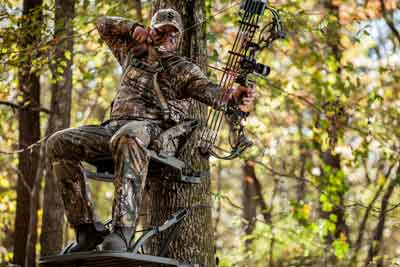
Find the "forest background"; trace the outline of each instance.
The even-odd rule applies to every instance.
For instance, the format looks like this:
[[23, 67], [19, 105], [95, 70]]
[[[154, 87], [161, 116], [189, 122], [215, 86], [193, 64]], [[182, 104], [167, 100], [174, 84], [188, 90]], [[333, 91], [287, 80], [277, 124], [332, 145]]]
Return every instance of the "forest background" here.
[[[400, 140], [400, 82], [400, 18], [399, 3], [394, 0], [304, 0], [270, 1], [280, 11], [287, 36], [259, 55], [258, 60], [272, 67], [269, 78], [256, 77], [258, 95], [254, 109], [247, 121], [248, 133], [256, 144], [238, 159], [229, 162], [211, 159], [214, 237], [219, 266], [400, 266], [400, 166], [399, 162]], [[22, 261], [24, 266], [34, 266], [35, 257], [48, 254], [53, 249], [43, 237], [51, 232], [52, 215], [62, 213], [62, 205], [54, 190], [54, 181], [46, 169], [44, 143], [28, 147], [57, 129], [89, 124], [98, 124], [107, 119], [111, 102], [122, 70], [94, 29], [94, 18], [103, 14], [127, 17], [148, 25], [153, 4], [149, 1], [70, 0], [66, 1], [17, 1], [1, 0], [0, 7], [0, 266], [9, 266], [10, 262]], [[206, 0], [206, 15], [208, 64], [222, 69], [237, 30], [237, 15], [240, 1]], [[90, 182], [99, 217], [105, 220], [110, 213], [113, 190], [112, 185]], [[54, 244], [67, 244], [73, 237], [73, 231], [63, 223]], [[217, 81], [221, 74], [210, 66], [208, 72], [210, 79]], [[49, 202], [58, 208], [48, 209]], [[40, 3], [40, 8], [31, 8]], [[14, 153], [21, 148], [24, 152]]]

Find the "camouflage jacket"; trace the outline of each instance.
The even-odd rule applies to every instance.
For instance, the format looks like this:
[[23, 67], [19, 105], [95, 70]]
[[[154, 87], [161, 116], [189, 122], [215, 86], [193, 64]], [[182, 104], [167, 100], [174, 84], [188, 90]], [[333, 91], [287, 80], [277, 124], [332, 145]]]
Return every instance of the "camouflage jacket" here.
[[210, 106], [214, 106], [221, 93], [220, 87], [208, 80], [208, 79], [197, 65], [185, 59], [174, 54], [161, 54], [158, 61], [151, 63], [147, 61], [147, 49], [132, 39], [131, 34], [138, 24], [122, 18], [103, 16], [97, 19], [96, 25], [101, 37], [107, 44], [122, 67], [123, 72], [117, 92], [113, 102], [111, 113], [111, 119], [140, 119], [161, 120], [163, 115], [159, 96], [154, 89], [154, 74], [157, 73], [156, 79], [162, 95], [168, 104], [168, 107], [171, 113], [171, 119], [177, 122], [181, 120], [186, 115], [187, 111], [184, 105], [178, 105], [176, 100], [186, 99], [191, 97]]

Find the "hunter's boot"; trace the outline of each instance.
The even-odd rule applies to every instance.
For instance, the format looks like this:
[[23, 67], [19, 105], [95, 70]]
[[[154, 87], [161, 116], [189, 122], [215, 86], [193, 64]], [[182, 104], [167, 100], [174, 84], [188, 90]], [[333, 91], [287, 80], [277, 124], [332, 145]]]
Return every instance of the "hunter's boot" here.
[[133, 240], [135, 229], [132, 227], [114, 227], [114, 231], [105, 237], [104, 242], [103, 240], [102, 246], [103, 250], [111, 251], [126, 252], [130, 247], [131, 240]]
[[68, 250], [70, 251], [68, 252], [75, 252], [90, 251], [95, 249], [97, 245], [101, 244], [104, 239], [104, 237], [107, 233], [104, 231], [98, 231], [94, 225], [95, 224], [83, 224], [79, 225], [75, 228], [76, 232], [76, 244]]

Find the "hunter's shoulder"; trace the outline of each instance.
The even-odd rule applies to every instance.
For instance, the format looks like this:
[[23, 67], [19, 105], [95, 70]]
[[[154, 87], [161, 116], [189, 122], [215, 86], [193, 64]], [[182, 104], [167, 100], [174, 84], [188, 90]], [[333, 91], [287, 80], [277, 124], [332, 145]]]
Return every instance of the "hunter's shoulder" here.
[[109, 16], [101, 15], [96, 18], [95, 23], [96, 26], [98, 30], [102, 33], [109, 33], [122, 34], [129, 33], [132, 29], [133, 27], [138, 26], [142, 26], [141, 24], [129, 19], [123, 17], [113, 16]]
[[114, 22], [114, 23], [127, 22], [133, 21], [123, 17], [117, 16], [100, 15], [96, 17], [96, 21], [97, 23], [101, 23]]

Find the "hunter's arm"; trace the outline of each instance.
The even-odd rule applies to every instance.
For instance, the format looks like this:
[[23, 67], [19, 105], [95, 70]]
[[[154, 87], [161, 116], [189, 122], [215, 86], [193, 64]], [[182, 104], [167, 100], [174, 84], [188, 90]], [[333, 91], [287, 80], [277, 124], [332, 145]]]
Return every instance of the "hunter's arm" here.
[[101, 37], [107, 44], [118, 61], [122, 66], [124, 59], [132, 48], [137, 45], [136, 41], [132, 39], [132, 32], [134, 31], [135, 27], [141, 25], [132, 21], [119, 17], [105, 16], [101, 16], [96, 19], [96, 27]]
[[184, 87], [185, 95], [189, 96], [207, 105], [218, 109], [220, 105], [219, 100], [221, 100], [222, 91], [220, 87], [216, 84], [210, 81], [199, 67], [191, 63], [186, 69], [183, 77], [185, 80]]

